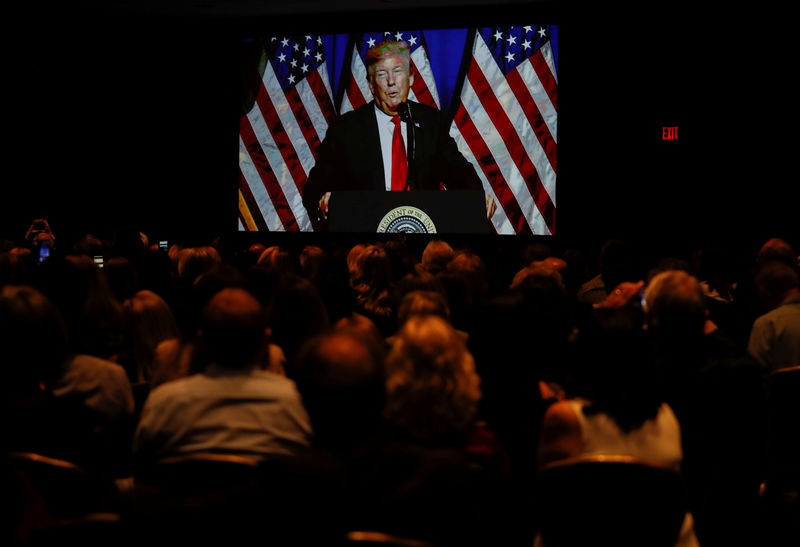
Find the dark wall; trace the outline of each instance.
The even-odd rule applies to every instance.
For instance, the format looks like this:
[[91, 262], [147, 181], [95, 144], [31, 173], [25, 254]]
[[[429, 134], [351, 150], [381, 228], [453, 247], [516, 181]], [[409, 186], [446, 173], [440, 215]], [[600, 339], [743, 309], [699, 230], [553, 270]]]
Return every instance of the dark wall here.
[[[58, 236], [107, 231], [128, 222], [159, 238], [195, 233], [199, 239], [226, 233], [236, 226], [237, 131], [241, 74], [236, 39], [273, 20], [131, 14], [50, 10], [47, 17], [23, 16], [13, 42], [8, 168], [0, 202], [0, 234], [8, 239], [21, 237], [33, 217], [47, 216]], [[796, 219], [786, 167], [794, 153], [785, 119], [792, 113], [779, 61], [737, 42], [739, 29], [673, 14], [634, 21], [614, 9], [598, 9], [593, 13], [547, 12], [560, 24], [558, 233], [561, 238], [599, 240], [612, 236], [687, 240], [716, 235], [756, 239], [777, 235], [796, 240]], [[663, 141], [663, 126], [679, 126], [678, 141]], [[330, 25], [332, 18], [310, 18], [311, 23]], [[413, 19], [418, 12], [401, 12], [401, 18]], [[336, 15], [345, 24], [352, 25], [352, 18]]]
[[3, 230], [25, 230], [34, 216], [47, 215], [54, 230], [74, 232], [107, 230], [122, 223], [134, 223], [146, 231], [168, 233], [196, 230], [202, 234], [217, 234], [233, 225], [237, 143], [239, 76], [236, 42], [215, 23], [172, 17], [106, 15], [85, 18], [74, 15], [35, 26], [20, 42], [23, 57], [17, 58], [19, 75], [15, 80], [14, 136], [11, 159], [18, 173], [2, 201]]

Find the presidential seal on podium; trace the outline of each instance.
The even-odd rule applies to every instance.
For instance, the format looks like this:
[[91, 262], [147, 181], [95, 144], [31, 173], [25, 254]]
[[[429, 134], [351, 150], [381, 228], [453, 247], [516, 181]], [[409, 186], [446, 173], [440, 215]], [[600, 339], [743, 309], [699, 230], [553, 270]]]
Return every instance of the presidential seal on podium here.
[[390, 210], [381, 220], [377, 229], [377, 233], [411, 233], [432, 234], [436, 233], [436, 228], [430, 217], [423, 210], [410, 206], [401, 206]]

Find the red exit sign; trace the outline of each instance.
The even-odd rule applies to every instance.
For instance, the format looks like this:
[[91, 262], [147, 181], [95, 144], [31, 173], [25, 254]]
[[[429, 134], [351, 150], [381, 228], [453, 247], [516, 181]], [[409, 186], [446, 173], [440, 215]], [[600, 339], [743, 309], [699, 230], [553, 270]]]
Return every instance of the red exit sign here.
[[678, 126], [668, 127], [664, 126], [666, 127], [662, 127], [662, 140], [678, 140]]

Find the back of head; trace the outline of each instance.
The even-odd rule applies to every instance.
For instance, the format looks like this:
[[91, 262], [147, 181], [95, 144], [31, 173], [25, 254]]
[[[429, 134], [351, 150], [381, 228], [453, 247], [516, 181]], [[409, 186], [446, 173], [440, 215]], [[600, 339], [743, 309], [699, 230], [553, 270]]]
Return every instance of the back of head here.
[[72, 350], [78, 353], [85, 353], [106, 359], [111, 358], [120, 350], [123, 342], [124, 321], [121, 305], [111, 290], [106, 278], [91, 258], [85, 255], [69, 255], [64, 259], [63, 279], [55, 280], [56, 284], [64, 283], [57, 301], [68, 327]]
[[121, 302], [131, 297], [137, 284], [137, 271], [128, 259], [123, 257], [113, 257], [106, 261], [102, 270], [102, 274], [105, 278], [110, 289], [117, 300]]
[[17, 286], [7, 285], [0, 293], [0, 346], [2, 353], [5, 394], [15, 393], [20, 395], [37, 389], [40, 381], [46, 383], [56, 378], [67, 351], [67, 332], [60, 313], [50, 300], [37, 290], [28, 286]]
[[297, 383], [314, 429], [316, 441], [320, 446], [345, 448], [370, 437], [379, 423], [384, 402], [384, 374], [382, 358], [375, 348], [355, 333], [343, 331], [336, 331], [311, 339], [302, 349], [297, 360]]
[[455, 253], [451, 246], [444, 241], [438, 240], [433, 240], [428, 243], [423, 251], [421, 259], [421, 263], [424, 269], [431, 273], [436, 274], [445, 271], [449, 263], [454, 257]]
[[778, 238], [771, 238], [762, 245], [757, 254], [757, 261], [760, 265], [773, 260], [781, 260], [785, 261], [789, 264], [795, 264], [797, 259], [795, 252], [791, 245], [785, 240]]
[[386, 360], [387, 376], [387, 403], [384, 415], [391, 423], [417, 438], [427, 439], [464, 431], [472, 425], [481, 396], [480, 379], [475, 370], [474, 359], [467, 349], [462, 337], [442, 318], [430, 315], [411, 317], [397, 334], [393, 347]]
[[83, 254], [92, 257], [104, 254], [104, 244], [100, 239], [92, 234], [85, 234], [74, 243], [73, 250], [74, 254]]
[[468, 251], [458, 251], [453, 256], [447, 266], [448, 272], [458, 275], [466, 279], [473, 292], [477, 294], [485, 292], [488, 288], [487, 271], [484, 262], [478, 255]]
[[671, 337], [696, 337], [702, 335], [707, 314], [706, 309], [705, 297], [702, 287], [697, 278], [682, 270], [668, 270], [655, 275], [650, 281], [645, 290], [646, 318], [648, 328]]
[[178, 278], [186, 283], [191, 284], [197, 277], [211, 269], [212, 266], [221, 262], [221, 258], [217, 250], [209, 246], [202, 247], [193, 247], [181, 249], [178, 253], [177, 258], [177, 272]]
[[385, 357], [387, 349], [385, 339], [376, 325], [370, 318], [358, 313], [353, 313], [338, 320], [334, 326], [335, 332], [344, 332], [350, 334], [359, 338], [371, 347], [376, 354], [380, 355], [381, 363]]
[[578, 395], [589, 400], [590, 404], [585, 410], [587, 414], [607, 413], [622, 430], [629, 431], [638, 427], [646, 420], [654, 418], [664, 399], [658, 367], [653, 359], [646, 334], [626, 310], [619, 308], [594, 308], [590, 319], [584, 322], [576, 339], [575, 386]]
[[536, 261], [542, 261], [552, 256], [552, 252], [549, 246], [543, 243], [531, 243], [522, 250], [523, 259], [525, 264], [529, 264]]
[[566, 294], [566, 290], [560, 273], [556, 266], [551, 262], [539, 261], [535, 261], [515, 274], [510, 286], [511, 289], [526, 292], [532, 291], [557, 293], [562, 296]]
[[[33, 264], [20, 253], [4, 252], [0, 252], [0, 287], [9, 284], [25, 284], [29, 282], [30, 278], [30, 271], [33, 270]], [[27, 255], [30, 255], [30, 251], [28, 251]]]
[[375, 290], [379, 291], [384, 290], [389, 286], [393, 278], [391, 262], [387, 253], [380, 245], [368, 245], [360, 254], [356, 265], [357, 276], [360, 281], [360, 286], [366, 286], [371, 290]]
[[249, 289], [249, 284], [246, 276], [233, 265], [222, 263], [215, 263], [195, 279], [191, 288], [191, 296], [193, 308], [199, 313], [212, 297], [224, 288], [236, 288]]
[[255, 363], [265, 340], [265, 328], [264, 311], [258, 300], [245, 290], [237, 288], [225, 288], [215, 295], [205, 307], [202, 314], [200, 338], [212, 362], [230, 369], [247, 369]]
[[350, 276], [351, 284], [356, 285], [359, 281], [358, 277], [360, 274], [360, 268], [359, 264], [361, 260], [361, 257], [368, 245], [360, 243], [353, 246], [348, 252], [346, 258], [347, 268]]
[[263, 251], [257, 260], [257, 264], [264, 266], [281, 274], [286, 274], [293, 273], [294, 267], [291, 254], [278, 246], [270, 246]]
[[124, 303], [124, 307], [127, 321], [131, 355], [135, 363], [139, 366], [144, 380], [149, 380], [151, 376], [155, 350], [159, 343], [168, 339], [175, 339], [180, 337], [180, 331], [171, 309], [165, 300], [157, 294], [149, 290], [140, 290]]
[[759, 269], [756, 275], [755, 280], [756, 287], [760, 297], [763, 302], [768, 309], [772, 309], [778, 306], [789, 295], [798, 289], [798, 271], [783, 259], [775, 259], [764, 262]]
[[[321, 334], [328, 330], [330, 326], [330, 318], [324, 301], [313, 283], [306, 279], [294, 274], [289, 274], [281, 277], [276, 286], [269, 305], [268, 314], [268, 319], [274, 342], [282, 348], [291, 365], [295, 354], [308, 339]], [[292, 376], [292, 366], [286, 369], [287, 375]]]
[[318, 246], [306, 245], [302, 250], [299, 257], [300, 265], [304, 276], [310, 280], [315, 281], [319, 279], [323, 272], [325, 262], [327, 257], [324, 250]]
[[398, 326], [402, 327], [410, 317], [432, 315], [440, 317], [450, 322], [450, 312], [448, 304], [441, 292], [416, 290], [408, 293], [402, 299], [398, 308]]
[[634, 281], [641, 278], [636, 272], [634, 256], [634, 252], [630, 245], [626, 242], [612, 239], [607, 241], [601, 249], [599, 258], [600, 274], [606, 289], [610, 290], [625, 281]]

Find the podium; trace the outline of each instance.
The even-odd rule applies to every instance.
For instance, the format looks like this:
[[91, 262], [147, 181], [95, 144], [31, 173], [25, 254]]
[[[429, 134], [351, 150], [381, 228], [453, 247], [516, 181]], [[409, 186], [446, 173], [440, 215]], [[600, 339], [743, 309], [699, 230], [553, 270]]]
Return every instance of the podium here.
[[396, 233], [483, 234], [488, 232], [485, 197], [482, 190], [456, 190], [452, 191], [413, 191], [403, 192], [381, 191], [337, 191], [332, 193], [329, 201], [328, 232]]

